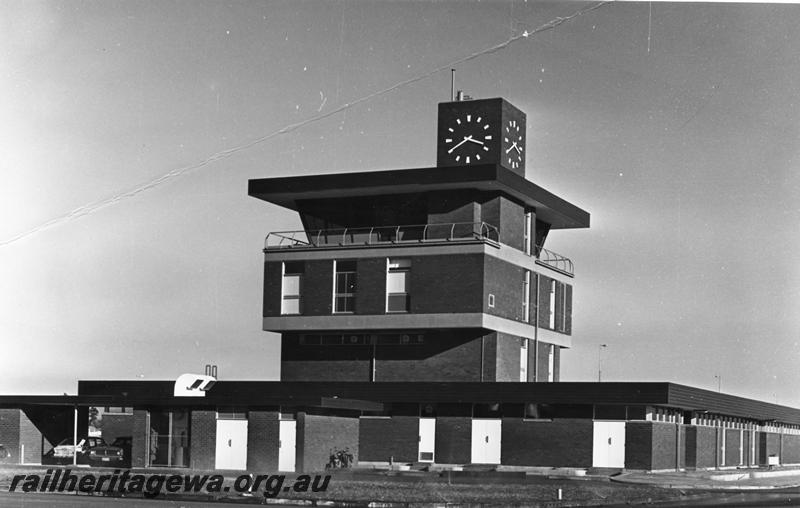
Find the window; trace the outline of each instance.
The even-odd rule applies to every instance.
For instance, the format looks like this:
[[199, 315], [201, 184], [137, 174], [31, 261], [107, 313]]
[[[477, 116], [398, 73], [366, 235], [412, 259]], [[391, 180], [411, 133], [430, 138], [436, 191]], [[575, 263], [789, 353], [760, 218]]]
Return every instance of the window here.
[[170, 410], [150, 410], [150, 427], [148, 436], [149, 466], [188, 467], [190, 463], [190, 411], [180, 410]]
[[532, 236], [533, 214], [530, 212], [525, 213], [524, 224], [523, 238], [524, 248], [524, 252], [530, 256], [532, 252], [531, 246], [532, 240], [533, 234]]
[[248, 412], [244, 408], [228, 407], [219, 407], [217, 413], [217, 420], [248, 420]]
[[334, 261], [334, 272], [335, 276], [334, 283], [334, 313], [352, 313], [355, 309], [355, 297], [357, 285], [356, 266], [356, 261]]
[[567, 295], [566, 284], [559, 282], [556, 289], [557, 305], [557, 311], [556, 315], [557, 319], [556, 326], [556, 331], [563, 332], [567, 332]]
[[409, 302], [408, 285], [411, 266], [411, 261], [407, 259], [389, 259], [387, 262], [387, 293], [386, 312], [409, 312]]
[[523, 284], [522, 289], [523, 293], [522, 298], [522, 320], [525, 322], [529, 322], [530, 314], [529, 307], [530, 309], [530, 286], [531, 272], [526, 269], [524, 276]]
[[283, 264], [282, 297], [281, 314], [302, 314], [302, 300], [301, 293], [302, 289], [303, 267], [302, 263], [294, 262], [287, 262]]
[[570, 285], [547, 277], [543, 277], [542, 290], [541, 296], [544, 301], [544, 308], [540, 317], [540, 326], [562, 333], [571, 333], [571, 303], [572, 289]]
[[118, 406], [106, 406], [104, 409], [104, 414], [132, 414], [133, 412], [132, 407]]

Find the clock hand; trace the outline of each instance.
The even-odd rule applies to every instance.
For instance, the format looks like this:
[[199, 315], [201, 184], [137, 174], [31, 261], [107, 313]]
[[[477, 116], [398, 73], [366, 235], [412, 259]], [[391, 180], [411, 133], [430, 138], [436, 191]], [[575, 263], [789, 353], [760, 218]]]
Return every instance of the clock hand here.
[[456, 149], [471, 139], [471, 136], [465, 136], [463, 140], [454, 146], [450, 149], [449, 149], [447, 153], [449, 154], [453, 152]]
[[517, 146], [516, 147], [516, 143], [514, 143], [514, 147], [517, 151], [520, 156], [522, 153], [522, 148], [521, 148]]
[[484, 143], [478, 140], [473, 139], [472, 136], [467, 137], [469, 138], [468, 140], [472, 142], [477, 144], [484, 145]]
[[517, 148], [519, 154], [519, 150], [516, 146], [516, 142], [513, 142], [511, 147], [505, 151], [505, 154], [508, 154], [512, 149]]

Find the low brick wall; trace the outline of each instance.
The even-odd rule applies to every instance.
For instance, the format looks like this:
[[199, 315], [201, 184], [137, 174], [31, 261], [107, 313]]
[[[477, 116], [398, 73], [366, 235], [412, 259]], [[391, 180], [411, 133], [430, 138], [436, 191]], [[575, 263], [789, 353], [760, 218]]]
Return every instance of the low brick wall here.
[[551, 421], [535, 421], [512, 418], [504, 418], [502, 424], [501, 462], [505, 465], [568, 467], [591, 467], [593, 450], [593, 422], [589, 419], [559, 419]]
[[192, 410], [191, 415], [190, 464], [192, 469], [196, 469], [207, 470], [215, 468], [216, 450], [216, 411], [198, 410]]
[[436, 421], [434, 459], [436, 463], [449, 464], [465, 464], [470, 462], [471, 458], [471, 431], [472, 427], [471, 418], [467, 417], [438, 417]]
[[11, 455], [6, 461], [12, 464], [20, 464], [19, 450], [20, 426], [20, 420], [21, 410], [15, 409], [0, 408], [0, 442]]
[[418, 458], [419, 442], [419, 417], [412, 417], [397, 416], [389, 418], [378, 418], [362, 417], [359, 421], [359, 460], [369, 462], [387, 462], [391, 458], [396, 462], [416, 462]]
[[359, 451], [359, 419], [352, 417], [311, 415], [300, 412], [297, 416], [297, 471], [306, 472], [324, 471], [333, 451], [346, 450], [353, 454], [354, 461], [358, 461]]
[[[278, 470], [279, 429], [279, 413], [275, 411], [249, 411], [248, 418], [247, 468], [252, 471], [266, 472]], [[298, 449], [301, 447], [298, 441]]]

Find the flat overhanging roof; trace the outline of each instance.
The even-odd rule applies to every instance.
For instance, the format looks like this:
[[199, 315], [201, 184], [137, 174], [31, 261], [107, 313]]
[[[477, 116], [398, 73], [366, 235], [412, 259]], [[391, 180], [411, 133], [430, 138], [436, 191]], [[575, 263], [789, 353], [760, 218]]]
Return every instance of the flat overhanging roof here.
[[297, 211], [297, 202], [303, 200], [416, 193], [445, 190], [472, 189], [481, 191], [500, 192], [536, 210], [537, 218], [551, 224], [552, 229], [585, 228], [590, 226], [590, 214], [515, 173], [498, 165], [490, 164], [458, 167], [439, 167], [288, 177], [253, 179], [248, 181], [248, 195]]
[[[65, 405], [107, 401], [104, 405], [213, 407], [218, 406], [305, 406], [374, 411], [384, 404], [399, 403], [505, 403], [649, 405], [678, 408], [683, 410], [714, 413], [757, 420], [800, 424], [800, 409], [668, 382], [561, 382], [539, 383], [499, 382], [489, 383], [467, 382], [311, 382], [249, 381], [220, 381], [203, 397], [173, 397], [173, 381], [79, 381], [79, 396], [65, 397]], [[10, 402], [23, 403], [27, 396], [0, 396], [0, 405], [8, 406]], [[46, 404], [48, 398], [54, 403], [61, 397], [51, 396], [39, 401]]]

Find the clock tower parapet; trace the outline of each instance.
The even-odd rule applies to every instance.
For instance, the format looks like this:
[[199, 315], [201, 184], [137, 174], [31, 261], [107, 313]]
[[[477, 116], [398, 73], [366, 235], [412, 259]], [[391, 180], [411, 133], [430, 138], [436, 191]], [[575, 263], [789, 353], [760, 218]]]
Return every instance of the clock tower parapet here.
[[524, 177], [525, 173], [526, 125], [526, 114], [502, 98], [459, 101], [440, 103], [438, 107], [437, 152], [437, 167], [458, 166], [467, 166], [485, 164], [498, 164]]

